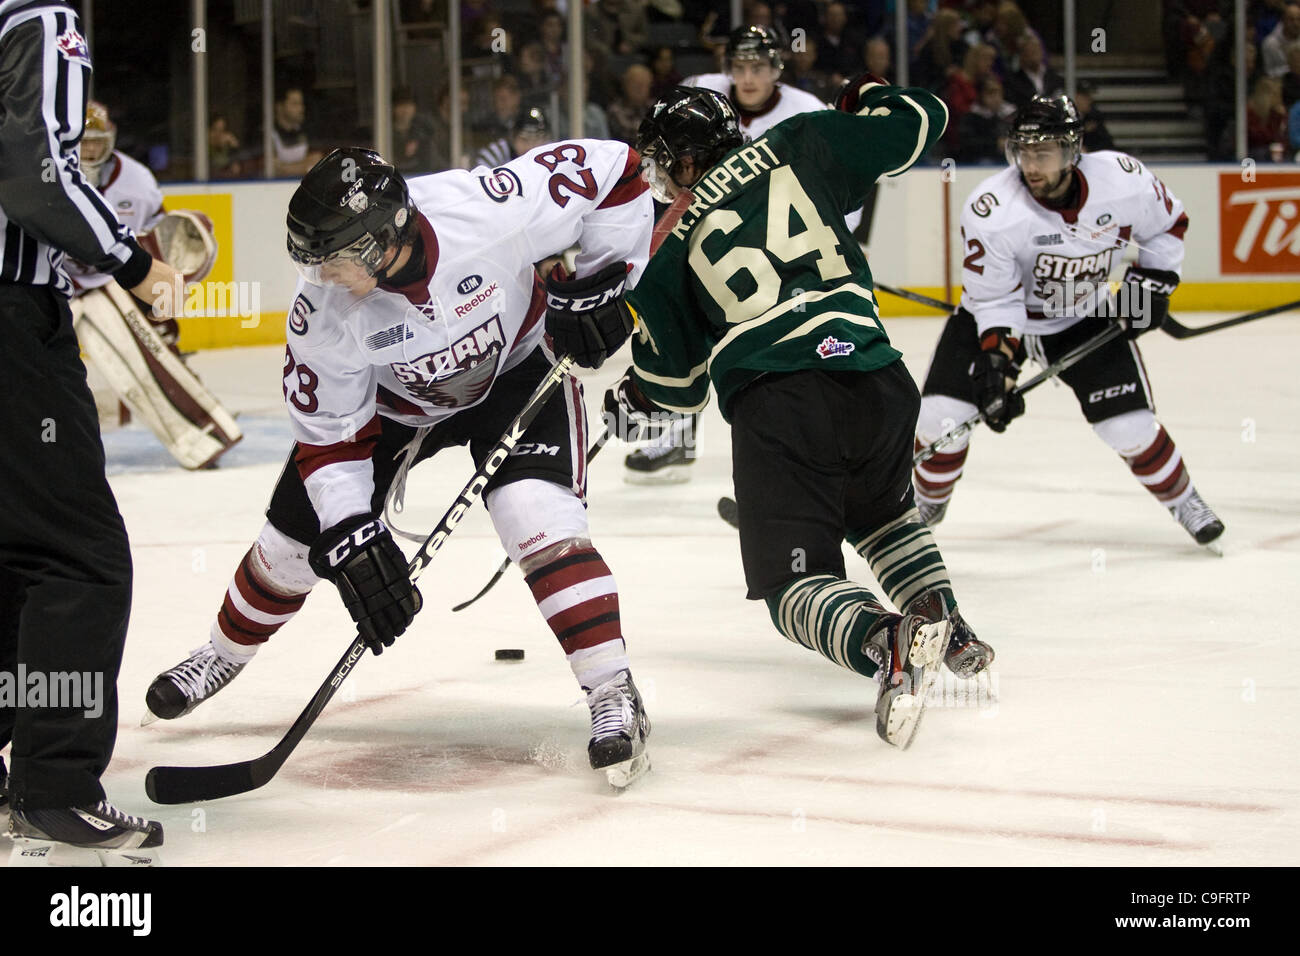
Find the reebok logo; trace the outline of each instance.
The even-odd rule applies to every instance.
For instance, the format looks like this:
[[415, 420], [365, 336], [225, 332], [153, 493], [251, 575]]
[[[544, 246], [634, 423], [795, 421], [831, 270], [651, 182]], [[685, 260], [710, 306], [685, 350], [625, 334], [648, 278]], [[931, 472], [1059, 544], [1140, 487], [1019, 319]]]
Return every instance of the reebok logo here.
[[547, 538], [546, 531], [542, 531], [518, 544], [518, 548], [521, 552], [525, 551], [532, 546], [539, 543]]
[[495, 295], [498, 290], [498, 283], [493, 282], [486, 288], [476, 294], [470, 299], [460, 305], [456, 306], [454, 310], [458, 317], [463, 317], [467, 315], [475, 308]]

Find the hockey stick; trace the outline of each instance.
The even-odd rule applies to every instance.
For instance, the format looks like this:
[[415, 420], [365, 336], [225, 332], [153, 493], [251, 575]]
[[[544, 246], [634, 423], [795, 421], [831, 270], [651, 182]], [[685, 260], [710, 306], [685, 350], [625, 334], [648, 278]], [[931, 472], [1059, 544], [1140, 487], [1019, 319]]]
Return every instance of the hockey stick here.
[[1173, 316], [1168, 316], [1161, 327], [1168, 335], [1180, 340], [1211, 333], [1247, 322], [1300, 308], [1300, 300], [1261, 310], [1201, 327], [1194, 328], [1186, 326], [1175, 320]]
[[[145, 786], [149, 799], [160, 804], [174, 804], [222, 798], [256, 789], [270, 781], [300, 742], [366, 650], [366, 643], [358, 635], [281, 741], [267, 753], [252, 760], [217, 766], [195, 767], [156, 766], [148, 771]], [[431, 562], [435, 554], [482, 493], [485, 486], [502, 465], [572, 367], [573, 357], [566, 355], [556, 362], [502, 437], [493, 447], [409, 565], [410, 580], [416, 581]]]
[[873, 284], [875, 289], [897, 297], [912, 301], [941, 311], [951, 312], [957, 307], [953, 304], [926, 296], [922, 294], [903, 289], [890, 286], [873, 279]]
[[[1014, 390], [1014, 394], [1023, 395], [1076, 364], [1084, 358], [1123, 334], [1123, 326], [1113, 322], [1103, 331], [1060, 358]], [[982, 420], [982, 415], [978, 413], [955, 427], [915, 454], [913, 461], [914, 466], [927, 460], [962, 436], [973, 430]], [[738, 510], [734, 499], [724, 497], [718, 500], [717, 508], [720, 517], [734, 527], [738, 526]]]
[[[476, 602], [492, 589], [501, 578], [512, 563], [512, 559], [508, 556], [502, 563], [484, 587], [472, 598], [453, 607], [452, 612], [459, 612]], [[588, 450], [586, 460], [589, 466], [607, 442], [610, 436], [609, 428], [607, 426]]]

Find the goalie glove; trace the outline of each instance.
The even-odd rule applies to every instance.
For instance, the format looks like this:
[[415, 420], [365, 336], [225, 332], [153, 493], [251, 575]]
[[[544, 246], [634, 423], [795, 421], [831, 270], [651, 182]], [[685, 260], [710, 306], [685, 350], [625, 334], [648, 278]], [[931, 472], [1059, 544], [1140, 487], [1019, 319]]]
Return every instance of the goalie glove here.
[[606, 392], [604, 404], [605, 423], [610, 434], [627, 443], [634, 443], [658, 436], [669, 424], [684, 417], [679, 413], [668, 412], [660, 408], [644, 396], [633, 378], [633, 370], [630, 366], [620, 380]]
[[309, 565], [317, 575], [334, 583], [368, 647], [377, 655], [407, 629], [422, 604], [420, 593], [411, 582], [406, 560], [382, 520], [366, 515], [357, 515], [339, 523], [321, 533], [309, 553]]
[[549, 274], [546, 283], [547, 314], [546, 326], [556, 353], [572, 355], [579, 366], [598, 369], [607, 358], [619, 349], [631, 334], [636, 319], [623, 297], [626, 286], [628, 267], [625, 262], [616, 262], [590, 276], [579, 279], [566, 279], [558, 266]]
[[980, 339], [981, 351], [972, 363], [971, 374], [976, 404], [984, 421], [994, 432], [1003, 433], [1011, 421], [1025, 412], [1024, 397], [1014, 392], [1015, 383], [1020, 371], [1020, 341], [1005, 328], [994, 328], [986, 331]]
[[1180, 280], [1177, 273], [1171, 271], [1129, 266], [1123, 278], [1123, 287], [1120, 300], [1122, 307], [1119, 318], [1124, 328], [1124, 336], [1131, 340], [1162, 325], [1169, 314], [1169, 297], [1176, 288]]

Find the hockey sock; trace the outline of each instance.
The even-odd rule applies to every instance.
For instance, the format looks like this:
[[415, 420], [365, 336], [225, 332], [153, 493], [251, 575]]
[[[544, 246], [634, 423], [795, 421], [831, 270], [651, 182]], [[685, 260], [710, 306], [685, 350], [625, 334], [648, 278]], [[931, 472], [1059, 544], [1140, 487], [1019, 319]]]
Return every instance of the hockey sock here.
[[595, 548], [589, 546], [564, 551], [562, 555], [530, 571], [525, 579], [541, 612], [558, 639], [581, 686], [591, 689], [631, 666], [622, 637], [616, 580]]
[[[964, 445], [958, 449], [939, 453], [913, 468], [913, 482], [916, 498], [928, 504], [941, 504], [947, 502], [952, 496], [955, 484], [961, 476], [970, 445]], [[915, 450], [919, 451], [930, 444], [918, 437], [915, 442]]]
[[211, 629], [211, 640], [226, 658], [239, 662], [248, 661], [260, 647], [302, 607], [308, 592], [283, 593], [276, 589], [257, 571], [255, 563], [258, 544], [253, 545], [240, 563], [229, 585], [216, 619]]
[[779, 632], [789, 640], [818, 653], [841, 666], [868, 677], [875, 676], [878, 665], [862, 652], [863, 640], [876, 623], [889, 613], [870, 591], [853, 582], [827, 575], [810, 575], [797, 579], [766, 601], [773, 622]]
[[1159, 426], [1155, 438], [1146, 448], [1132, 455], [1120, 453], [1135, 476], [1165, 507], [1175, 507], [1192, 494], [1194, 490], [1179, 451], [1163, 426]]
[[853, 547], [870, 565], [881, 587], [898, 609], [905, 609], [918, 595], [936, 589], [948, 607], [954, 607], [956, 602], [944, 561], [930, 529], [921, 520], [915, 508], [911, 508], [898, 518], [877, 529], [864, 533], [849, 533], [848, 539]]

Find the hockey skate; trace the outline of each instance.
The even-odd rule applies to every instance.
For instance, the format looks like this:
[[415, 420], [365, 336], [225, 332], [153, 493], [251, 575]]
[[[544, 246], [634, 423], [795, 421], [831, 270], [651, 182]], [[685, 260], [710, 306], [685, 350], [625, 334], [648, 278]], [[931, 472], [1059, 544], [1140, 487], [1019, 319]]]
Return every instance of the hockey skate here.
[[1177, 506], [1170, 508], [1170, 512], [1197, 542], [1216, 555], [1223, 556], [1221, 537], [1225, 529], [1223, 523], [1201, 497], [1197, 491], [1193, 490], [1187, 499]]
[[915, 504], [922, 522], [928, 526], [933, 527], [942, 522], [949, 502], [929, 503], [917, 498]]
[[625, 458], [625, 481], [634, 484], [662, 484], [683, 483], [690, 480], [689, 466], [695, 462], [694, 447], [688, 447], [687, 437], [694, 434], [697, 417], [693, 415], [676, 422], [666, 428], [660, 436], [644, 447], [633, 452]]
[[952, 625], [950, 621], [930, 622], [924, 616], [911, 614], [905, 616], [888, 616], [864, 639], [863, 652], [880, 666], [877, 675], [880, 685], [875, 711], [877, 734], [886, 742], [903, 750], [910, 746], [919, 727], [927, 697], [938, 676], [937, 665], [944, 655], [951, 637]]
[[939, 592], [932, 589], [916, 597], [903, 610], [904, 617], [910, 614], [919, 615], [934, 623], [947, 620], [952, 626], [949, 642], [943, 658], [946, 665], [958, 678], [970, 679], [982, 672], [994, 661], [995, 653], [991, 646], [978, 639], [957, 608], [948, 609]]
[[620, 671], [614, 678], [592, 689], [585, 689], [592, 718], [592, 735], [588, 748], [591, 767], [596, 770], [604, 770], [611, 787], [622, 790], [650, 770], [650, 761], [644, 745], [652, 727], [629, 671]]
[[146, 693], [147, 714], [143, 723], [151, 723], [155, 719], [174, 719], [187, 715], [201, 703], [225, 687], [243, 668], [245, 664], [231, 662], [220, 656], [210, 641], [191, 653], [186, 660], [156, 677]]
[[89, 806], [52, 809], [13, 809], [10, 814], [9, 831], [14, 843], [9, 866], [150, 866], [158, 862], [157, 849], [163, 845], [163, 829], [160, 823], [124, 813], [105, 800]]

